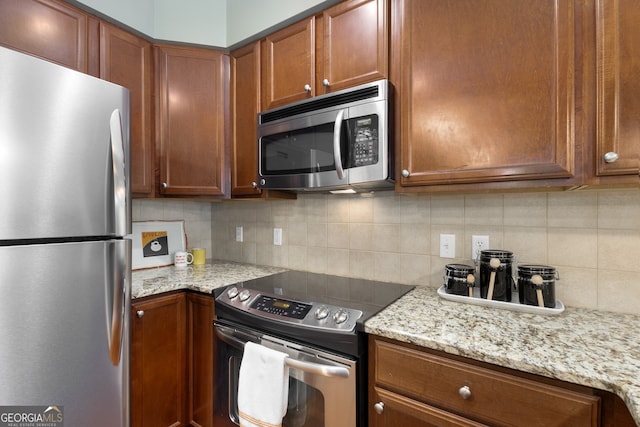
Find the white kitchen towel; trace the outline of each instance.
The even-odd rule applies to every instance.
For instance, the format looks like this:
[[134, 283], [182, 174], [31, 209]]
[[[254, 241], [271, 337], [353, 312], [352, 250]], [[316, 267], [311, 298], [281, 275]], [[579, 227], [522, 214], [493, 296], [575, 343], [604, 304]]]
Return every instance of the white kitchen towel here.
[[287, 354], [274, 350], [252, 342], [246, 342], [239, 373], [238, 396], [238, 409], [241, 427], [278, 427], [282, 425], [282, 420], [287, 410], [289, 381], [289, 370], [285, 363]]

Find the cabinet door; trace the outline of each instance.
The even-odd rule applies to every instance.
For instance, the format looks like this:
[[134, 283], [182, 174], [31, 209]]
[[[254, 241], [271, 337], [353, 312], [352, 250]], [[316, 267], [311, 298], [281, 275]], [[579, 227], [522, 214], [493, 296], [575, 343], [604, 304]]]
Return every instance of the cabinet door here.
[[231, 77], [232, 121], [233, 125], [232, 132], [232, 187], [231, 192], [232, 196], [246, 196], [259, 195], [260, 191], [257, 187], [257, 158], [258, 154], [257, 129], [257, 115], [260, 109], [260, 42], [255, 42], [231, 53]]
[[451, 2], [435, 0], [404, 0], [394, 3], [394, 14], [400, 22], [400, 29], [391, 33], [401, 38], [393, 44], [399, 48], [401, 107], [399, 118], [401, 146], [400, 158], [401, 186], [520, 181], [562, 178], [561, 183], [575, 174], [574, 106], [574, 2], [569, 0], [543, 0], [532, 2], [517, 2], [498, 0], [462, 0]]
[[370, 81], [388, 77], [388, 4], [386, 0], [352, 0], [341, 3], [324, 11], [322, 17], [323, 37], [318, 43], [317, 50], [321, 60], [316, 83], [317, 93], [324, 93], [343, 89]]
[[638, 175], [640, 158], [640, 80], [638, 59], [640, 55], [640, 3], [636, 0], [597, 0], [597, 85], [597, 176], [618, 175]]
[[59, 64], [83, 72], [88, 73], [88, 15], [66, 3], [49, 0], [1, 0], [0, 5], [0, 44]]
[[161, 194], [168, 195], [225, 196], [228, 191], [229, 181], [228, 172], [229, 168], [225, 134], [226, 111], [225, 107], [228, 94], [229, 64], [228, 56], [219, 51], [203, 49], [172, 46], [158, 46], [156, 52], [157, 67], [158, 119], [158, 136], [160, 144], [160, 166]]
[[480, 427], [485, 425], [439, 409], [386, 390], [375, 387], [373, 400], [370, 404], [369, 417], [369, 426], [374, 427]]
[[308, 18], [267, 36], [262, 42], [263, 69], [262, 74], [262, 106], [264, 110], [301, 100], [315, 95], [315, 17]]
[[145, 40], [112, 25], [101, 22], [100, 27], [100, 78], [104, 79], [123, 86], [130, 90], [131, 118], [130, 122], [131, 170], [131, 179], [132, 191], [134, 195], [153, 196], [154, 190], [154, 164], [155, 152], [152, 135], [152, 93], [153, 65], [151, 44]]
[[214, 302], [212, 296], [189, 293], [187, 297], [188, 307], [188, 371], [189, 385], [188, 418], [192, 427], [212, 427], [213, 423], [213, 367], [214, 361], [213, 336]]
[[148, 427], [181, 426], [186, 425], [186, 368], [185, 299], [184, 293], [179, 293], [150, 298], [139, 302], [134, 301], [132, 305], [131, 373], [131, 414], [133, 427]]

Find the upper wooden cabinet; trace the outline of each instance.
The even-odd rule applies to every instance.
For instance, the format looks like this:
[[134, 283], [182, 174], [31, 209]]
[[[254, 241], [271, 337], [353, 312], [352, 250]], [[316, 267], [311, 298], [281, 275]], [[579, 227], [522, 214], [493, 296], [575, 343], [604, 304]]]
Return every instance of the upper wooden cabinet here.
[[461, 0], [453, 2], [434, 0], [402, 0], [393, 3], [392, 43], [394, 83], [399, 92], [398, 136], [395, 143], [400, 146], [397, 175], [401, 187], [428, 186], [452, 189], [452, 184], [474, 184], [507, 181], [502, 188], [514, 184], [509, 181], [519, 181], [518, 186], [569, 185], [575, 175], [574, 84], [574, 2], [570, 0], [545, 0], [525, 2]]
[[256, 196], [262, 192], [257, 187], [257, 158], [258, 154], [257, 129], [257, 115], [260, 108], [260, 42], [255, 42], [231, 52], [231, 103], [232, 147], [231, 193], [233, 197]]
[[640, 69], [638, 63], [640, 56], [640, 3], [636, 0], [596, 0], [597, 73], [597, 130], [596, 173], [599, 177], [614, 176], [618, 177], [617, 181], [624, 176], [631, 176], [633, 181], [637, 181], [640, 159]]
[[262, 108], [265, 110], [325, 93], [342, 89], [362, 83], [386, 77], [388, 73], [388, 4], [386, 0], [349, 0], [325, 10], [321, 15], [303, 20], [267, 36], [262, 42]]
[[[0, 44], [59, 64], [89, 74], [92, 70], [89, 63], [89, 43], [97, 40], [97, 19], [92, 20], [88, 14], [66, 3], [49, 0], [1, 0], [0, 5]], [[96, 32], [89, 37], [92, 30]]]
[[225, 125], [229, 124], [225, 107], [228, 101], [229, 63], [228, 56], [219, 51], [206, 49], [171, 46], [156, 46], [157, 134], [160, 146], [160, 193], [164, 195], [207, 196], [227, 196], [229, 184], [228, 171], [229, 165]]
[[112, 25], [102, 22], [100, 26], [100, 78], [110, 81], [128, 88], [130, 92], [130, 126], [131, 174], [132, 193], [137, 196], [153, 196], [155, 191], [154, 184], [154, 170], [155, 150], [152, 121], [153, 103], [152, 90], [153, 68], [152, 47], [149, 42], [132, 34]]

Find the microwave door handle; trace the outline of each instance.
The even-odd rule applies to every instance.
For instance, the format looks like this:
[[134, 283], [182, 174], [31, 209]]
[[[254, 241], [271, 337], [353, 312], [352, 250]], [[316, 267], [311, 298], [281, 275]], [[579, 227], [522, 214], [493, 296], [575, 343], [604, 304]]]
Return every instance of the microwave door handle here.
[[344, 110], [340, 110], [337, 115], [334, 126], [333, 144], [334, 154], [334, 161], [337, 174], [340, 180], [344, 178], [344, 171], [342, 166], [341, 151], [341, 130], [344, 113]]

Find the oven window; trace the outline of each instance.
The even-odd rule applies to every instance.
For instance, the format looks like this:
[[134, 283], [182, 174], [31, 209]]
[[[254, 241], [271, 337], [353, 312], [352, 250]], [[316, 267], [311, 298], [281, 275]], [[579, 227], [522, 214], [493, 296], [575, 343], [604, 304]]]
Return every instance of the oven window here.
[[[324, 410], [325, 406], [325, 400], [321, 391], [313, 387], [290, 376], [289, 379], [289, 394], [288, 399], [287, 412], [283, 420], [283, 427], [326, 427]], [[238, 385], [238, 379], [241, 362], [241, 357], [231, 357], [229, 360], [229, 367], [234, 379], [230, 385], [233, 398], [230, 409], [230, 417], [237, 424], [239, 420], [237, 401]]]
[[[333, 147], [333, 123], [324, 124], [262, 137], [260, 141], [261, 147], [261, 171], [263, 175], [297, 174], [315, 173], [335, 170]], [[346, 134], [346, 126], [342, 126], [343, 134]], [[346, 152], [341, 154], [343, 159], [347, 158]]]
[[289, 383], [289, 399], [287, 412], [283, 420], [283, 427], [321, 427], [325, 426], [324, 417], [324, 399], [320, 391], [291, 377]]

